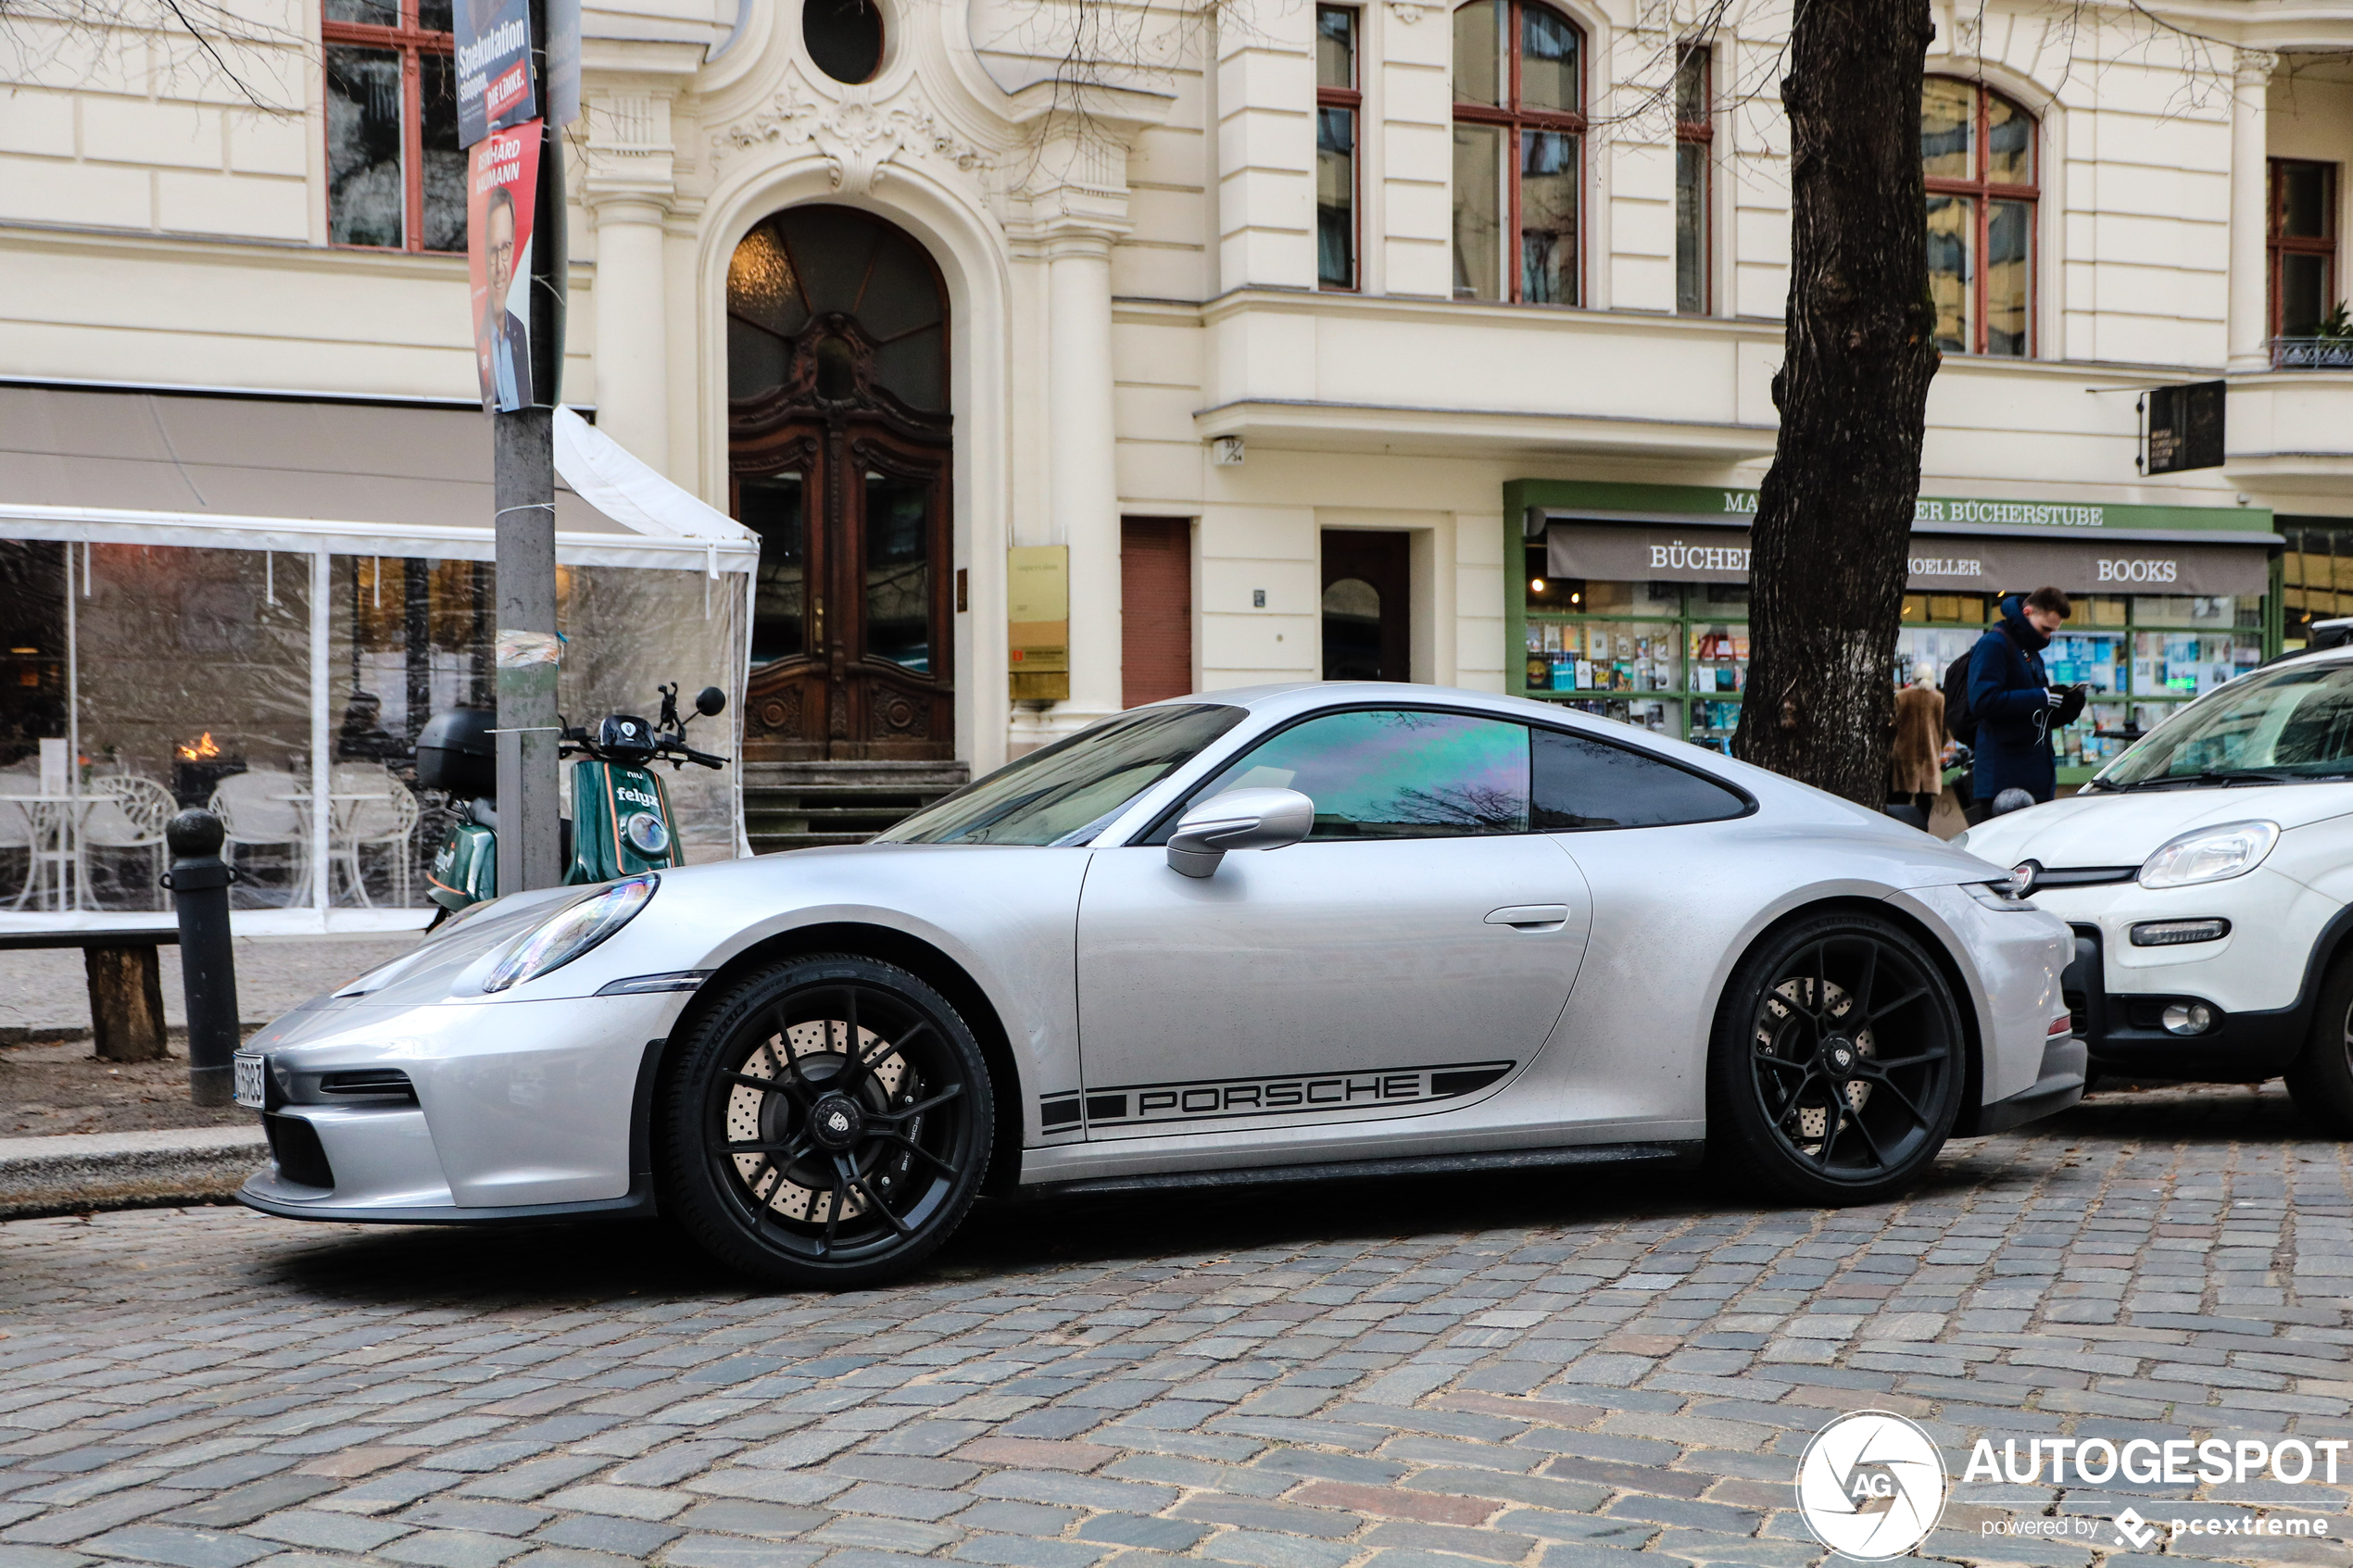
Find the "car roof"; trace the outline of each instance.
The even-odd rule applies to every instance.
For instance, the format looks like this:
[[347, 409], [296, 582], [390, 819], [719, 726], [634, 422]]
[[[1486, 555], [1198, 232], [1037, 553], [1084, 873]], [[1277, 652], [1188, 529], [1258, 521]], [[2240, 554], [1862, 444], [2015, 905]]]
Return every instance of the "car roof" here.
[[1563, 705], [1492, 692], [1425, 684], [1374, 681], [1326, 681], [1280, 683], [1196, 693], [1151, 706], [1212, 703], [1243, 708], [1256, 714], [1273, 717], [1325, 708], [1369, 703], [1415, 705], [1427, 703], [1493, 712], [1523, 720], [1592, 721], [1598, 717], [1567, 709]]

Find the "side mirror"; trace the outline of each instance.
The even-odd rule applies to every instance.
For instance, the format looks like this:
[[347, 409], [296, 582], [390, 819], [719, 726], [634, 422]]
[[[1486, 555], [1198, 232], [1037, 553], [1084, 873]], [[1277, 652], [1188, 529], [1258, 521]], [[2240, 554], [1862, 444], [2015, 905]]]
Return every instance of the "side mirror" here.
[[700, 691], [695, 699], [694, 706], [698, 713], [706, 717], [718, 715], [724, 708], [726, 700], [723, 690], [715, 686], [707, 686]]
[[1275, 849], [1298, 843], [1309, 836], [1314, 825], [1315, 804], [1306, 795], [1287, 788], [1233, 788], [1193, 807], [1183, 815], [1166, 844], [1169, 867], [1192, 878], [1213, 876], [1227, 851], [1238, 849]]

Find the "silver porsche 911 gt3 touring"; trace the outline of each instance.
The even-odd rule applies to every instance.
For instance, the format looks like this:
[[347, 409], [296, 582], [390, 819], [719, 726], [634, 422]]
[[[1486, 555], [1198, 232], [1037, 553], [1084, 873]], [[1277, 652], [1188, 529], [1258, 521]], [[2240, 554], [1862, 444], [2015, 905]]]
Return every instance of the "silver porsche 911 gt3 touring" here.
[[661, 1212], [735, 1268], [778, 1282], [849, 1286], [907, 1269], [950, 1235], [978, 1196], [1698, 1158], [1702, 1152], [1808, 1203], [1879, 1199], [1917, 1178], [1950, 1136], [1999, 1131], [2074, 1103], [2085, 1063], [2059, 990], [2072, 939], [2063, 922], [2014, 896], [2000, 869], [1849, 803], [1685, 744], [1528, 700], [1401, 684], [1325, 684], [1233, 691], [1138, 708], [1013, 762], [862, 847], [804, 850], [502, 897], [447, 927], [415, 951], [271, 1024], [239, 1055], [239, 1098], [262, 1111], [274, 1160], [241, 1197], [286, 1218], [438, 1223]]

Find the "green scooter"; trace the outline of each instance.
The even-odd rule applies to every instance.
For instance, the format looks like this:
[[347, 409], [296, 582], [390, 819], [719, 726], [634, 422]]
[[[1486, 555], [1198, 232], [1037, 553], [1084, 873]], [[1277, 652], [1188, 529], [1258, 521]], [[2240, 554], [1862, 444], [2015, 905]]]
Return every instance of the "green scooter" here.
[[[565, 726], [559, 756], [572, 759], [573, 816], [563, 821], [564, 884], [587, 884], [684, 864], [666, 786], [649, 764], [668, 759], [673, 771], [687, 762], [716, 770], [725, 759], [688, 747], [673, 684], [664, 684], [659, 719], [651, 723], [636, 714], [612, 714], [588, 728]], [[497, 896], [496, 713], [481, 709], [457, 709], [434, 716], [419, 734], [416, 749], [418, 783], [464, 803], [427, 871], [428, 896], [441, 909], [434, 923]], [[695, 715], [710, 717], [724, 709], [724, 693], [708, 686], [694, 699]]]

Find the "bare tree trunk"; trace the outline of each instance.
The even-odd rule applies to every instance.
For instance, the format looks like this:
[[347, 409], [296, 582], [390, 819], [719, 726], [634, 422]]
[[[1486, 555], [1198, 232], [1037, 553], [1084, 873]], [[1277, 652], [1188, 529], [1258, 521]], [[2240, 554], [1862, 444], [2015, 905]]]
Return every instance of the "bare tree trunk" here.
[[1940, 361], [1928, 292], [1919, 120], [1924, 52], [1934, 32], [1927, 0], [1797, 0], [1783, 101], [1792, 128], [1793, 259], [1784, 362], [1773, 383], [1781, 422], [1774, 463], [1763, 483], [1753, 536], [1750, 665], [1735, 756], [1875, 808], [1884, 801], [1893, 707], [1892, 666], [1919, 481], [1927, 390]]

